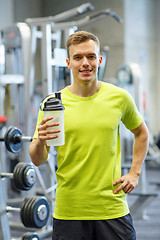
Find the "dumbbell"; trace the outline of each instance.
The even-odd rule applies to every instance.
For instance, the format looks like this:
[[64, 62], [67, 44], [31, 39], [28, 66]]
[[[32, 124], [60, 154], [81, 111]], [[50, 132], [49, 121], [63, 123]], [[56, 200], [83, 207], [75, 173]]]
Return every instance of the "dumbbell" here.
[[4, 137], [2, 138], [0, 138], [0, 141], [4, 141], [5, 143], [5, 145], [8, 151], [9, 151], [16, 154], [19, 152], [23, 145], [23, 142], [30, 142], [32, 141], [32, 137], [24, 136], [22, 134], [21, 130], [15, 127], [11, 126], [10, 126], [5, 133]]
[[39, 240], [40, 239], [38, 235], [36, 234], [38, 233], [33, 233], [27, 232], [29, 233], [26, 233], [23, 235], [22, 240]]
[[21, 206], [21, 208], [18, 208], [7, 206], [6, 209], [7, 212], [13, 211], [14, 212], [20, 212], [20, 217], [22, 222], [25, 227], [30, 228], [41, 228], [46, 225], [47, 222], [49, 217], [49, 205], [48, 201], [44, 196], [40, 197], [41, 196], [37, 196], [33, 197], [25, 198]]
[[3, 173], [3, 171], [0, 175], [1, 178], [8, 177], [13, 179], [15, 185], [18, 190], [24, 190], [26, 191], [31, 189], [34, 184], [36, 180], [36, 173], [35, 169], [31, 163], [19, 162], [15, 167], [13, 173]]

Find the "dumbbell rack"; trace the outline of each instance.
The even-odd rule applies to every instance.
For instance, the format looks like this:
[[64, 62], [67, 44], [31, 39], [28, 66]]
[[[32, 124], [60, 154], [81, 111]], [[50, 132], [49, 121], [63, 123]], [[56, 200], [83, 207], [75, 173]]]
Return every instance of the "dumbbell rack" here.
[[[11, 236], [9, 224], [9, 220], [7, 215], [6, 206], [5, 190], [4, 187], [3, 178], [0, 178], [0, 191], [1, 195], [0, 200], [0, 230], [1, 228], [0, 235], [0, 239], [3, 240], [10, 240], [11, 238]], [[0, 176], [2, 171], [1, 161], [0, 162]]]
[[[20, 175], [16, 173], [19, 169], [19, 173], [21, 169], [25, 171], [25, 169], [29, 172], [31, 169], [27, 170], [27, 165], [29, 168], [28, 164], [22, 163], [24, 162], [18, 164], [13, 173], [3, 173], [3, 169], [0, 161], [0, 189], [1, 193], [0, 202], [0, 240], [10, 240], [12, 239], [11, 234], [12, 225], [8, 217], [8, 212], [16, 212], [20, 214], [20, 217], [23, 224], [21, 227], [22, 230], [27, 230], [24, 228], [29, 228], [33, 229], [34, 228], [39, 229], [46, 225], [48, 221], [49, 217], [49, 204], [47, 199], [43, 196], [39, 196], [29, 197], [24, 199], [21, 205], [21, 209], [20, 207], [15, 207], [9, 206], [7, 205], [6, 196], [5, 186], [4, 181], [4, 177], [10, 177], [14, 178], [14, 174], [15, 176], [15, 180]], [[29, 232], [24, 234], [25, 238], [23, 239], [33, 239], [30, 237], [37, 236], [33, 238], [35, 239], [39, 239], [39, 237], [37, 233], [31, 232]], [[51, 235], [51, 233], [52, 229], [48, 227], [45, 232], [41, 231], [39, 232], [42, 240], [44, 236]], [[24, 190], [29, 190], [29, 188], [24, 188], [24, 186], [17, 185], [17, 189]], [[17, 226], [19, 230], [20, 224], [17, 225]], [[17, 240], [20, 238], [16, 238]], [[24, 169], [25, 166], [26, 168]], [[15, 183], [16, 185], [16, 180]]]

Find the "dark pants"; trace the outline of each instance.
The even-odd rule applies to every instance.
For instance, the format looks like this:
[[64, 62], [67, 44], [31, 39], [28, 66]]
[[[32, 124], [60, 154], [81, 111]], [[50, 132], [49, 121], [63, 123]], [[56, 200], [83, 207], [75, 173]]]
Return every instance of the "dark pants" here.
[[126, 215], [126, 216], [114, 219], [106, 220], [63, 220], [53, 219], [53, 235], [52, 240], [136, 240], [136, 233], [134, 227], [133, 228], [132, 218], [130, 214]]

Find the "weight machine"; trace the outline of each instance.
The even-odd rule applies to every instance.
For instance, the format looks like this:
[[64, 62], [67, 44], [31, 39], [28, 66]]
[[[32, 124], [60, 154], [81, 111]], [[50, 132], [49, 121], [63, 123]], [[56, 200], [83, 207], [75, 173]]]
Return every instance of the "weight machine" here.
[[[51, 92], [55, 92], [59, 90], [72, 82], [72, 78], [69, 72], [63, 72], [67, 70], [65, 60], [67, 57], [67, 53], [65, 48], [64, 50], [65, 43], [70, 34], [74, 33], [79, 28], [90, 24], [100, 20], [109, 16], [113, 17], [116, 21], [121, 23], [122, 19], [114, 12], [109, 9], [99, 11], [91, 15], [75, 21], [68, 21], [72, 17], [77, 15], [77, 11], [78, 10], [74, 9], [52, 17], [30, 19], [26, 19], [26, 23], [30, 26], [31, 32], [31, 42], [29, 51], [30, 55], [30, 59], [29, 63], [30, 67], [29, 74], [29, 78], [27, 82], [25, 82], [25, 101], [29, 104], [25, 106], [26, 132], [28, 136], [32, 134], [33, 125], [37, 118], [37, 114], [34, 122], [33, 115], [29, 114], [34, 100], [34, 96], [36, 67], [35, 62], [38, 45], [40, 42], [40, 51], [41, 53], [40, 64], [42, 83], [42, 87], [41, 98], [45, 97]], [[50, 155], [54, 160], [56, 162], [56, 149], [51, 149], [49, 158], [47, 162], [52, 174], [51, 177], [47, 176], [49, 179], [45, 182], [48, 182], [50, 186], [46, 189], [43, 185], [43, 178], [40, 191], [42, 191], [45, 195], [49, 196], [50, 193], [56, 191], [56, 184], [55, 169], [53, 169], [53, 160], [50, 162]], [[87, 3], [78, 14], [79, 15], [87, 12], [93, 10], [93, 6], [89, 3]], [[105, 56], [107, 56], [108, 48], [105, 48]], [[100, 76], [103, 76], [103, 71], [99, 71]], [[64, 76], [60, 77], [61, 71]], [[39, 103], [36, 108], [37, 110], [39, 107]], [[39, 179], [41, 179], [41, 175], [39, 175]], [[79, 9], [83, 6], [81, 6], [77, 9]]]
[[[141, 70], [138, 64], [134, 63], [129, 64], [125, 64], [119, 67], [117, 74], [117, 84], [121, 87], [128, 91], [132, 96], [139, 111], [142, 115], [145, 120], [145, 105], [144, 92], [142, 80], [142, 75]], [[154, 154], [150, 154], [150, 146], [149, 151], [146, 157], [145, 161], [143, 165], [141, 174], [137, 188], [129, 195], [131, 196], [133, 195], [137, 197], [136, 199], [130, 207], [131, 212], [134, 216], [138, 218], [145, 219], [146, 217], [146, 207], [159, 195], [155, 192], [148, 192], [147, 188], [148, 184], [146, 174], [146, 161], [155, 161], [157, 156], [157, 152]], [[132, 155], [133, 138], [133, 134], [125, 128], [123, 124], [121, 124], [121, 137], [122, 159], [122, 171], [125, 175], [131, 167]]]
[[[1, 194], [0, 203], [0, 227], [2, 230], [0, 233], [0, 239], [5, 240], [11, 240], [11, 235], [10, 228], [17, 228], [26, 231], [26, 229], [39, 229], [45, 226], [51, 216], [50, 213], [51, 204], [47, 201], [49, 200], [53, 201], [53, 199], [49, 198], [49, 193], [54, 190], [56, 186], [52, 186], [52, 189], [47, 191], [45, 186], [41, 186], [43, 191], [40, 192], [40, 196], [28, 197], [23, 200], [19, 199], [7, 199], [6, 194], [6, 190], [4, 184], [4, 179], [9, 178], [13, 179], [16, 188], [20, 191], [27, 191], [31, 189], [34, 185], [37, 177], [41, 185], [44, 185], [42, 177], [38, 169], [34, 167], [32, 163], [19, 162], [15, 167], [13, 173], [2, 172], [1, 160], [0, 162], [0, 190]], [[16, 154], [21, 150], [23, 142], [30, 141], [33, 139], [31, 137], [23, 136], [21, 131], [15, 127], [9, 127], [4, 136], [0, 138], [0, 141], [5, 143], [7, 150], [15, 154]], [[45, 232], [41, 230], [36, 233], [33, 232], [25, 233], [21, 239], [37, 239], [42, 239], [47, 236], [52, 234], [52, 227], [46, 227]], [[8, 216], [8, 212], [16, 212], [20, 214], [20, 218], [23, 225], [19, 223], [19, 224], [10, 221]], [[16, 207], [12, 206], [12, 205], [21, 203], [21, 207]], [[47, 198], [43, 196], [44, 194]], [[51, 214], [53, 211], [51, 209]]]
[[[27, 66], [28, 68], [28, 53], [30, 34], [30, 29], [26, 23], [17, 23], [4, 29], [0, 31], [0, 44], [2, 51], [1, 51], [0, 74], [0, 115], [5, 115], [7, 119], [6, 125], [13, 125], [17, 126], [24, 131], [24, 104], [25, 106], [24, 97], [24, 83], [27, 78], [28, 71]], [[21, 151], [21, 156], [14, 155], [7, 153], [5, 148], [3, 146], [3, 152], [1, 151], [0, 157], [6, 171], [9, 165], [6, 164], [6, 159], [12, 162], [11, 163], [10, 166], [21, 158], [23, 154]], [[6, 129], [2, 129], [2, 136], [4, 131]], [[3, 144], [1, 144], [0, 148], [2, 148]], [[12, 160], [15, 159], [14, 163]]]
[[[22, 190], [30, 190], [34, 184], [35, 182], [35, 171], [32, 165], [20, 162], [15, 168], [14, 172], [12, 173], [5, 173], [1, 172], [1, 163], [0, 166], [0, 190], [1, 194], [0, 201], [0, 229], [1, 227], [0, 235], [0, 239], [2, 240], [11, 239], [10, 226], [9, 221], [8, 212], [16, 212], [20, 213], [20, 216], [21, 220], [25, 227], [38, 228], [42, 228], [47, 223], [49, 216], [49, 204], [46, 198], [44, 197], [40, 197], [26, 198], [23, 202], [21, 208], [16, 208], [11, 206], [7, 206], [6, 203], [6, 199], [4, 186], [3, 179], [9, 177], [13, 178], [17, 189]], [[24, 239], [29, 239], [29, 237], [34, 233], [30, 233], [30, 235], [28, 233], [28, 238]], [[31, 203], [32, 201], [32, 205], [30, 204], [29, 206], [29, 202]]]
[[67, 21], [72, 17], [77, 15], [81, 14], [85, 13], [94, 9], [94, 8], [89, 2], [77, 8], [82, 10], [78, 12], [76, 8], [57, 15], [52, 17], [38, 18], [30, 19], [26, 19], [26, 23], [30, 26], [31, 32], [30, 57], [30, 63], [29, 78], [25, 86], [25, 102], [28, 102], [28, 104], [25, 108], [25, 115], [27, 130], [26, 129], [27, 135], [32, 135], [32, 120], [33, 116], [30, 115], [29, 112], [31, 108], [34, 97], [34, 90], [35, 68], [35, 58], [37, 46], [37, 40], [39, 39], [41, 43], [40, 47], [41, 51], [41, 64], [42, 86], [42, 99], [46, 96], [51, 92], [55, 92], [59, 90], [72, 82], [72, 79], [70, 75], [68, 76], [69, 80], [67, 78], [64, 82], [62, 86], [59, 85], [60, 79], [59, 75], [61, 68], [66, 69], [66, 64], [65, 60], [67, 56], [66, 49], [64, 49], [65, 43], [70, 34], [74, 33], [79, 28], [90, 24], [100, 20], [108, 16], [113, 17], [116, 21], [121, 23], [122, 19], [114, 12], [109, 9], [102, 10], [95, 13], [87, 16], [79, 20], [73, 21]]
[[[32, 135], [33, 124], [37, 118], [37, 113], [34, 122], [33, 115], [29, 114], [32, 107], [35, 91], [34, 93], [35, 85], [35, 75], [36, 71], [35, 62], [36, 54], [38, 46], [38, 41], [40, 42], [40, 46], [41, 58], [40, 66], [42, 79], [42, 94], [41, 98], [45, 97], [51, 92], [55, 92], [59, 90], [72, 82], [72, 77], [67, 72], [69, 80], [64, 78], [62, 85], [58, 84], [61, 82], [60, 73], [63, 67], [63, 72], [67, 69], [65, 61], [67, 57], [66, 49], [64, 49], [65, 43], [70, 34], [74, 33], [79, 28], [90, 24], [100, 20], [108, 16], [113, 17], [116, 21], [121, 23], [122, 19], [114, 12], [109, 9], [99, 11], [91, 15], [75, 21], [68, 21], [71, 17], [76, 16], [78, 10], [74, 9], [55, 16], [43, 18], [26, 19], [26, 23], [30, 26], [31, 32], [30, 57], [30, 65], [29, 78], [27, 82], [25, 82], [25, 101], [29, 104], [25, 106], [26, 131], [27, 135]], [[43, 193], [49, 195], [49, 193], [54, 192], [56, 188], [56, 184], [55, 169], [53, 169], [54, 162], [56, 162], [56, 150], [52, 148], [50, 154], [48, 161], [49, 167], [51, 171], [52, 175], [46, 177], [49, 178], [45, 181], [51, 185], [46, 189], [42, 182], [41, 186]], [[85, 4], [79, 14], [93, 10], [93, 6], [89, 3]], [[105, 58], [108, 52], [108, 47], [105, 50]], [[103, 71], [99, 71], [100, 76], [103, 76]], [[38, 106], [33, 106], [37, 109], [39, 109], [39, 103]], [[52, 158], [52, 162], [50, 161], [50, 157]], [[39, 175], [39, 179], [41, 179], [41, 175]], [[81, 6], [77, 9], [79, 9], [83, 6]]]
[[[40, 54], [41, 52], [40, 64], [42, 84], [41, 98], [45, 97], [50, 92], [54, 92], [61, 89], [61, 88], [70, 83], [70, 73], [65, 73], [68, 76], [62, 77], [59, 75], [64, 75], [65, 68], [67, 70], [65, 60], [67, 56], [64, 47], [66, 40], [71, 33], [75, 32], [78, 28], [102, 19], [108, 16], [112, 16], [117, 22], [123, 22], [114, 12], [109, 9], [103, 10], [76, 21], [68, 21], [73, 18], [93, 10], [95, 8], [89, 3], [81, 5], [78, 7], [52, 17], [30, 19], [26, 19], [26, 23], [21, 24], [21, 23], [16, 24], [15, 31], [18, 35], [20, 40], [22, 38], [21, 34], [27, 33], [23, 42], [22, 48], [24, 51], [24, 56], [19, 54], [19, 49], [17, 50], [18, 54], [18, 61], [22, 56], [23, 62], [23, 66], [20, 67], [21, 71], [13, 71], [5, 73], [1, 74], [0, 79], [0, 84], [1, 86], [0, 91], [2, 91], [4, 97], [4, 83], [13, 84], [13, 80], [17, 79], [16, 86], [20, 85], [25, 89], [24, 94], [20, 100], [24, 99], [25, 104], [22, 112], [24, 115], [24, 123], [22, 127], [23, 131], [28, 135], [32, 135], [34, 120], [34, 114], [30, 113], [33, 108], [33, 103], [35, 95], [35, 76], [36, 72], [35, 61], [39, 44], [40, 42]], [[43, 169], [39, 168], [35, 168], [36, 174], [40, 184], [40, 188], [35, 191], [39, 195], [43, 195], [51, 202], [55, 200], [56, 180], [55, 171], [53, 162], [56, 158], [56, 150], [52, 149], [53, 150], [49, 155], [48, 161], [44, 164], [47, 164], [47, 172], [50, 171], [45, 178], [48, 185], [46, 185], [42, 177], [45, 166], [43, 164]], [[8, 151], [18, 153], [22, 147], [23, 139], [25, 142], [25, 138], [19, 130], [11, 128], [11, 130], [8, 129], [4, 137], [0, 141], [4, 141]], [[39, 235], [42, 239], [47, 234], [52, 233], [52, 227], [47, 227], [44, 231], [38, 232], [38, 236], [36, 234], [35, 239], [38, 239]], [[4, 217], [5, 218], [8, 210], [14, 211], [14, 208], [6, 208], [6, 203], [2, 202]], [[10, 52], [10, 56], [8, 62], [13, 62], [15, 52], [15, 48]], [[10, 229], [7, 228], [8, 236], [3, 238], [4, 239], [10, 240]], [[34, 232], [26, 234], [26, 239], [29, 239], [29, 237], [34, 235]], [[24, 203], [25, 206], [32, 205], [32, 200], [27, 200], [30, 202]], [[7, 217], [3, 226], [9, 225]], [[13, 228], [19, 228], [16, 223], [12, 223]], [[27, 150], [24, 154], [27, 162], [28, 155]], [[8, 175], [1, 171], [3, 178]], [[10, 177], [15, 178], [13, 173]], [[52, 211], [54, 206], [50, 206]], [[7, 35], [6, 36], [12, 36], [15, 34]], [[38, 109], [39, 103], [35, 108]], [[17, 172], [23, 172], [21, 169]], [[17, 122], [13, 125], [17, 126]], [[4, 188], [0, 185], [0, 189]], [[21, 209], [17, 209], [18, 213]], [[101, 76], [104, 74], [101, 71]], [[24, 125], [27, 128], [24, 130]], [[27, 141], [32, 140], [28, 138]]]
[[28, 53], [30, 34], [30, 29], [26, 23], [18, 23], [6, 28], [1, 31], [1, 46], [4, 50], [2, 54], [3, 60], [3, 64], [1, 64], [2, 71], [0, 73], [0, 90], [1, 96], [0, 94], [1, 102], [0, 115], [4, 115], [7, 117], [7, 121], [9, 125], [15, 125], [19, 127], [23, 130], [24, 128], [24, 102], [23, 98], [24, 94], [24, 82], [27, 78], [28, 70], [27, 61], [28, 63]]

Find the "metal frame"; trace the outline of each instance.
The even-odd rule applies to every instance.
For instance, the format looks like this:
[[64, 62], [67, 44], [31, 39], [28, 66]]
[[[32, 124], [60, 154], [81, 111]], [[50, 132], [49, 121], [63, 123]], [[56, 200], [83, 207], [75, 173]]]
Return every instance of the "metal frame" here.
[[26, 21], [30, 26], [30, 24], [37, 25], [42, 24], [46, 24], [50, 22], [55, 22], [53, 23], [65, 21], [77, 16], [81, 15], [87, 12], [94, 10], [94, 6], [89, 2], [87, 3], [85, 3], [79, 6], [69, 10], [61, 13], [54, 16], [45, 17], [37, 18], [27, 18]]
[[[3, 179], [0, 176], [0, 190], [1, 194], [0, 201], [0, 230], [1, 228], [0, 235], [0, 239], [3, 240], [7, 240], [5, 239], [9, 240], [11, 239], [11, 235], [10, 231], [9, 222], [6, 209], [6, 192], [5, 192]], [[2, 169], [1, 162], [1, 158], [0, 160], [0, 174], [1, 176]]]
[[[55, 68], [55, 74], [53, 78], [53, 66], [55, 67], [56, 59], [52, 56], [52, 48], [61, 48], [62, 37], [61, 36], [62, 30], [65, 35], [65, 41], [69, 35], [76, 31], [80, 27], [85, 26], [94, 22], [102, 19], [108, 16], [112, 16], [115, 20], [119, 22], [123, 22], [121, 18], [114, 12], [109, 9], [102, 10], [76, 21], [63, 21], [70, 19], [73, 15], [76, 16], [77, 14], [77, 8], [75, 8], [62, 14], [57, 16], [51, 17], [39, 18], [33, 19], [26, 19], [26, 23], [30, 26], [31, 32], [31, 41], [29, 53], [30, 53], [30, 66], [29, 75], [30, 73], [29, 81], [26, 85], [25, 89], [25, 102], [32, 103], [34, 92], [33, 93], [34, 85], [34, 73], [35, 71], [34, 62], [37, 45], [37, 39], [41, 39], [41, 52], [43, 56], [41, 59], [42, 81], [43, 97], [47, 96], [50, 92], [57, 91], [57, 86], [55, 77], [57, 69]], [[25, 118], [27, 121], [27, 135], [30, 135], [32, 132], [31, 125], [32, 127], [32, 117], [29, 113], [32, 105], [28, 105], [25, 109]], [[89, 10], [94, 10], [89, 4], [89, 7], [82, 7], [83, 11], [85, 8], [85, 11], [78, 12], [78, 15], [83, 13]], [[65, 63], [64, 67], [67, 65]], [[72, 77], [71, 80], [72, 83]]]
[[[151, 160], [151, 158], [146, 157], [145, 161], [144, 161], [138, 185], [134, 191], [129, 195], [133, 196], [137, 196], [133, 203], [130, 207], [131, 212], [134, 216], [136, 218], [145, 219], [146, 217], [146, 209], [149, 204], [158, 196], [158, 192], [148, 192], [147, 188], [148, 184], [146, 173], [146, 162], [147, 160]], [[123, 65], [122, 68], [130, 69], [130, 71], [132, 75], [132, 83], [130, 83], [126, 85], [122, 85], [121, 87], [125, 88], [132, 96], [135, 101], [136, 105], [143, 117], [145, 117], [144, 115], [143, 102], [142, 98], [143, 94], [142, 75], [139, 65], [135, 63], [131, 63], [129, 64]], [[124, 128], [122, 124], [121, 128], [122, 146], [122, 168], [123, 174], [127, 174], [129, 170], [131, 167], [131, 163], [133, 156], [131, 155], [132, 153], [132, 142], [133, 134], [132, 134]], [[127, 140], [123, 141], [125, 137]]]
[[[37, 40], [41, 39], [41, 52], [42, 54], [41, 65], [43, 84], [43, 96], [45, 96], [51, 91], [57, 91], [57, 81], [55, 77], [58, 70], [56, 67], [58, 68], [56, 60], [53, 56], [52, 49], [61, 48], [62, 37], [61, 35], [64, 30], [64, 35], [65, 41], [71, 33], [75, 32], [78, 28], [94, 22], [100, 20], [109, 15], [116, 19], [117, 21], [121, 22], [121, 19], [113, 12], [109, 9], [103, 10], [79, 20], [75, 21], [65, 22], [73, 17], [78, 16], [89, 11], [93, 10], [95, 8], [89, 3], [86, 4], [83, 4], [78, 7], [52, 17], [33, 19], [26, 19], [26, 23], [22, 26], [21, 24], [17, 24], [22, 34], [24, 33], [23, 28], [27, 24], [27, 28], [28, 34], [23, 42], [24, 56], [24, 78], [23, 78], [25, 90], [25, 117], [27, 129], [25, 131], [25, 135], [32, 135], [32, 117], [30, 113], [31, 109], [31, 105], [34, 95], [34, 88], [35, 66], [35, 58], [37, 47]], [[40, 185], [41, 191], [53, 205], [52, 208], [54, 208], [54, 204], [56, 185], [56, 177], [54, 169], [53, 158], [56, 159], [56, 154], [53, 149], [53, 156], [49, 157], [46, 163], [50, 171], [49, 178], [46, 182], [50, 184], [49, 188], [45, 183], [42, 177], [41, 173], [40, 168], [36, 168], [36, 172], [38, 180]], [[1, 240], [10, 240], [10, 224], [8, 221], [6, 210], [6, 200], [3, 196], [0, 198], [1, 212], [0, 219], [1, 229], [5, 229], [5, 233], [2, 232], [2, 234], [8, 234], [4, 236], [4, 238], [0, 235]], [[42, 238], [48, 234], [52, 234], [52, 229], [48, 226], [40, 232]], [[2, 177], [0, 180], [0, 190], [3, 192], [4, 187], [2, 183]], [[25, 157], [27, 162], [27, 151], [26, 149]], [[53, 65], [55, 67], [55, 71], [53, 74]], [[67, 66], [61, 63], [61, 66]], [[36, 192], [36, 189], [31, 190]]]

